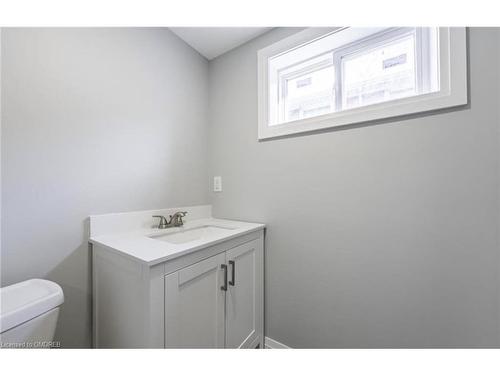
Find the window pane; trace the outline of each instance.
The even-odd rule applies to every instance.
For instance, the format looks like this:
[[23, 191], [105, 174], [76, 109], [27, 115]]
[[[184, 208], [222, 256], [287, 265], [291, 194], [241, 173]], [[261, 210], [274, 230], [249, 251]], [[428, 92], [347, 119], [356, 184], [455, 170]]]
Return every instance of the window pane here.
[[396, 99], [415, 95], [418, 93], [415, 51], [415, 33], [403, 37], [364, 51], [342, 57], [342, 87], [343, 91], [342, 108], [348, 109]]
[[267, 117], [269, 126], [277, 125], [332, 113], [439, 91], [439, 47], [438, 42], [439, 32], [437, 28], [401, 27], [403, 28], [349, 28], [328, 34], [270, 57], [268, 63], [268, 99]]
[[333, 112], [335, 104], [334, 87], [335, 73], [333, 65], [321, 67], [314, 70], [287, 78], [284, 78], [284, 88], [283, 113], [285, 122], [311, 117]]

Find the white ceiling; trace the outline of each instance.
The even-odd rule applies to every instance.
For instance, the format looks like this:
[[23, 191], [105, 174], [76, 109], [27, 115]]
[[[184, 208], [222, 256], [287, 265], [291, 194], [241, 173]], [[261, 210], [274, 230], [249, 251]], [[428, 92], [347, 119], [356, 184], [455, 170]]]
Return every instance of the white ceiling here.
[[175, 27], [177, 28], [169, 28], [182, 39], [201, 54], [210, 60], [248, 41], [270, 30], [272, 27], [195, 27]]

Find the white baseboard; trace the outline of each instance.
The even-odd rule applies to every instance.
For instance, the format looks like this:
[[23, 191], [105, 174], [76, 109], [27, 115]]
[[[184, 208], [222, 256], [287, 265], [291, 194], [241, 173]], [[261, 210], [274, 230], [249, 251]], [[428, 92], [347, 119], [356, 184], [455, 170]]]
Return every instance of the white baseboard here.
[[292, 349], [286, 345], [279, 342], [268, 337], [265, 337], [265, 349]]

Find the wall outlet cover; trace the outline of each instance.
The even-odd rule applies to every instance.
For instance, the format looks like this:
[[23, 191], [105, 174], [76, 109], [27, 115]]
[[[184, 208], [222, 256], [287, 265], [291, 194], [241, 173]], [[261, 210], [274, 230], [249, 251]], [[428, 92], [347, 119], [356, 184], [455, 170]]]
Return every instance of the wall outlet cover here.
[[216, 192], [222, 192], [222, 180], [221, 176], [214, 176], [213, 187], [213, 191]]

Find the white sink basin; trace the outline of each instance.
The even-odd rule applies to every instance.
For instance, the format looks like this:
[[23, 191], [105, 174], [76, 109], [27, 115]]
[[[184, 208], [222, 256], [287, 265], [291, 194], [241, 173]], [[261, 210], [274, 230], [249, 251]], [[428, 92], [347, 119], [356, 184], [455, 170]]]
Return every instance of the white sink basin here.
[[150, 236], [150, 238], [174, 244], [182, 244], [198, 240], [210, 240], [215, 237], [223, 236], [236, 229], [236, 228], [227, 227], [212, 225], [204, 225], [202, 226], [185, 229], [178, 229], [178, 231], [169, 233], [161, 234], [157, 234]]

